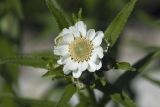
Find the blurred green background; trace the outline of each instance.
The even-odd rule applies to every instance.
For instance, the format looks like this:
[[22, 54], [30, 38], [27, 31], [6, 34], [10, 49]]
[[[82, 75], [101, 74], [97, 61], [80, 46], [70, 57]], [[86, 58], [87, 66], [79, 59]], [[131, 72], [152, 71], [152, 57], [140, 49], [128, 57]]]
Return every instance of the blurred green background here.
[[[58, 35], [59, 31], [57, 23], [45, 4], [45, 0], [0, 0], [0, 57], [6, 57], [25, 54], [34, 55], [43, 54], [47, 55], [52, 53], [54, 41], [54, 37]], [[0, 107], [38, 107], [44, 103], [44, 107], [46, 103], [50, 105], [52, 100], [57, 101], [60, 97], [63, 91], [64, 85], [66, 83], [59, 81], [53, 81], [49, 78], [40, 78], [46, 71], [42, 69], [37, 69], [29, 67], [20, 66], [7, 64], [3, 65], [0, 65]], [[118, 44], [114, 54], [117, 59], [121, 61], [127, 61], [132, 64], [147, 53], [155, 48], [160, 48], [160, 0], [138, 0], [137, 4], [134, 11], [130, 17], [126, 27], [121, 37], [117, 43]], [[84, 22], [85, 21], [89, 28], [93, 28], [104, 31], [109, 24], [116, 15], [129, 0], [56, 0], [65, 11], [69, 18], [72, 16], [72, 13], [77, 13], [81, 7], [83, 12], [82, 14]], [[142, 78], [136, 80], [137, 82], [133, 83], [133, 96], [140, 107], [160, 107], [159, 99], [160, 101], [160, 91], [157, 86], [155, 86], [146, 80]], [[159, 74], [160, 76], [159, 69], [160, 60], [156, 59], [146, 71], [150, 76], [155, 78], [160, 81]], [[113, 81], [123, 72], [113, 72], [105, 75], [111, 80], [109, 81]], [[75, 104], [77, 100], [73, 98], [71, 103]], [[113, 107], [112, 103], [106, 106], [109, 107]], [[155, 96], [157, 97], [155, 100]]]

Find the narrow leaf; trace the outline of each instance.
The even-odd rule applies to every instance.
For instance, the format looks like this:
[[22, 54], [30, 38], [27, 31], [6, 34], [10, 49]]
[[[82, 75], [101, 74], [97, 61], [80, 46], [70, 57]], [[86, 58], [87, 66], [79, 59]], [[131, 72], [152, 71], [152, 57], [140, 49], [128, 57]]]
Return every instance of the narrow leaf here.
[[0, 58], [0, 64], [15, 64], [29, 66], [42, 68], [46, 68], [46, 66], [48, 62], [49, 61], [45, 59], [49, 59], [49, 57], [40, 57], [36, 56], [38, 57], [32, 56], [15, 56], [13, 57], [8, 57]]
[[136, 107], [136, 105], [130, 98], [127, 94], [123, 93], [122, 95], [118, 94], [115, 94], [111, 95], [112, 100], [124, 106], [125, 107]]
[[52, 13], [56, 20], [61, 31], [64, 27], [65, 28], [68, 27], [70, 23], [69, 22], [67, 19], [67, 16], [66, 18], [65, 14], [60, 7], [56, 2], [55, 0], [46, 0], [46, 3], [49, 9]]
[[117, 65], [117, 69], [125, 70], [134, 71], [135, 69], [127, 62], [117, 62], [116, 65]]
[[84, 95], [84, 93], [80, 93], [78, 94], [79, 96], [79, 100], [80, 98], [78, 105], [77, 103], [76, 107], [88, 107], [88, 105], [91, 105], [91, 101], [90, 101], [88, 96]]
[[131, 0], [119, 13], [111, 23], [107, 29], [106, 28], [105, 34], [105, 38], [107, 39], [111, 46], [113, 46], [117, 40], [120, 34], [123, 29], [125, 24], [127, 21], [127, 20], [131, 13], [133, 9], [136, 2], [136, 0]]
[[144, 78], [149, 81], [157, 85], [158, 86], [160, 86], [160, 80], [157, 80], [147, 75], [143, 75]]
[[114, 84], [118, 87], [120, 88], [127, 87], [134, 78], [138, 75], [145, 70], [145, 69], [149, 64], [155, 57], [156, 54], [157, 56], [157, 51], [153, 52], [152, 52], [147, 55], [139, 61], [132, 66], [137, 69], [135, 70], [137, 71], [131, 72], [126, 72], [119, 77]]
[[57, 104], [56, 107], [66, 107], [66, 105], [70, 99], [76, 91], [76, 87], [72, 84], [71, 84], [67, 86], [66, 85], [65, 91], [60, 100]]
[[[52, 101], [42, 100], [38, 100], [23, 98], [14, 96], [6, 94], [0, 94], [0, 101], [2, 101], [4, 99], [9, 99], [13, 101], [15, 101], [13, 102], [17, 104], [17, 102], [19, 106], [17, 107], [21, 106], [19, 107], [28, 107], [26, 106], [31, 107], [55, 107], [56, 103], [57, 102]], [[13, 105], [10, 106], [13, 107]]]
[[136, 63], [135, 63], [133, 67], [136, 68], [136, 71], [130, 72], [126, 72], [123, 74], [111, 85], [106, 84], [104, 87], [99, 84], [101, 83], [96, 84], [97, 89], [98, 89], [104, 92], [105, 93], [103, 97], [100, 101], [101, 106], [103, 106], [111, 99], [108, 97], [110, 94], [121, 93], [121, 90], [125, 87], [129, 86], [132, 80], [137, 76], [143, 71], [145, 70], [145, 69], [151, 61], [159, 55], [159, 52], [157, 51], [153, 51], [155, 52], [152, 52], [147, 55], [139, 61]]
[[10, 3], [12, 3], [13, 7], [12, 6], [13, 10], [15, 10], [16, 15], [21, 19], [23, 19], [24, 15], [23, 17], [23, 12], [22, 5], [20, 0], [10, 0]]
[[64, 77], [64, 74], [61, 67], [56, 67], [58, 68], [54, 68], [47, 70], [49, 71], [42, 76], [44, 77], [51, 76], [52, 78], [53, 79], [60, 78]]
[[96, 88], [104, 93], [104, 95], [100, 100], [98, 105], [100, 106], [98, 107], [103, 107], [107, 104], [105, 103], [108, 103], [111, 98], [110, 96], [116, 93], [122, 93], [122, 91], [117, 87], [116, 87], [110, 83], [108, 81], [107, 83], [104, 87], [100, 82], [101, 81], [96, 81]]

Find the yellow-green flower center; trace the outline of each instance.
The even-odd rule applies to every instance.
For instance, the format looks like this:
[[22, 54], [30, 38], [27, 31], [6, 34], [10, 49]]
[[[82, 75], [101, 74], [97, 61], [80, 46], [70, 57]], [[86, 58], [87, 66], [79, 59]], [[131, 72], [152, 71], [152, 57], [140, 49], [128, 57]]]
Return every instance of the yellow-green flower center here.
[[90, 59], [93, 48], [93, 44], [88, 39], [84, 37], [78, 37], [76, 38], [75, 39], [75, 40], [69, 44], [69, 51], [71, 58], [75, 61], [81, 62], [86, 61], [88, 61]]

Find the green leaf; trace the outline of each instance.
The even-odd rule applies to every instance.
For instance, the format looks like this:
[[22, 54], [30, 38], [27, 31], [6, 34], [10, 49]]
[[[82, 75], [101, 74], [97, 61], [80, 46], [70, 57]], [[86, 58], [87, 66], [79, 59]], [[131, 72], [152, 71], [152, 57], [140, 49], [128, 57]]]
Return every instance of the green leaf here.
[[63, 74], [62, 67], [61, 66], [57, 64], [58, 65], [54, 64], [54, 62], [52, 60], [48, 62], [47, 66], [48, 72], [43, 75], [43, 77], [47, 77], [48, 76], [52, 77], [52, 79], [55, 79], [64, 77], [64, 72]]
[[78, 14], [72, 14], [72, 16], [73, 24], [77, 22], [82, 20], [83, 19], [82, 16], [82, 8], [80, 8], [78, 12]]
[[45, 55], [45, 57], [37, 56], [38, 57], [34, 56], [14, 56], [12, 57], [6, 57], [0, 58], [0, 64], [15, 64], [29, 66], [42, 68], [46, 68], [47, 62], [48, 64], [48, 59], [50, 59], [50, 57], [46, 57]]
[[118, 93], [122, 93], [122, 91], [118, 88], [111, 84], [112, 83], [107, 82], [105, 86], [104, 86], [99, 82], [101, 81], [96, 81], [96, 88], [104, 93], [103, 97], [101, 98], [98, 105], [100, 106], [98, 107], [103, 107], [107, 104], [105, 103], [108, 103], [111, 98], [109, 97], [113, 94]]
[[124, 106], [125, 107], [136, 107], [136, 105], [130, 98], [127, 94], [123, 93], [122, 95], [120, 94], [116, 94], [118, 93], [111, 95], [112, 100]]
[[149, 81], [159, 86], [160, 86], [160, 80], [157, 80], [147, 75], [143, 75], [144, 78]]
[[53, 80], [54, 79], [60, 78], [64, 77], [64, 74], [61, 67], [58, 67], [50, 69], [49, 68], [48, 72], [43, 75], [43, 77], [51, 76]]
[[13, 99], [4, 97], [5, 98], [1, 99], [0, 100], [2, 103], [0, 103], [1, 106], [6, 107], [17, 107], [18, 106], [14, 100]]
[[[2, 14], [3, 15], [7, 13], [8, 11], [8, 13], [12, 13], [19, 19], [23, 19], [24, 15], [23, 17], [23, 11], [22, 7], [21, 0], [5, 0], [4, 4], [2, 1], [2, 3], [3, 3], [1, 7], [0, 5], [0, 16]], [[0, 4], [1, 5], [1, 2]]]
[[136, 1], [137, 0], [131, 0], [119, 13], [111, 23], [107, 29], [106, 28], [105, 34], [105, 38], [107, 39], [111, 46], [113, 46], [117, 40], [120, 34], [124, 27], [126, 22], [127, 22], [127, 20], [131, 13], [135, 5]]
[[57, 104], [56, 107], [65, 107], [65, 106], [71, 98], [76, 91], [76, 87], [72, 84], [68, 84], [70, 85], [66, 86], [65, 91], [61, 98]]
[[153, 51], [160, 50], [160, 47], [158, 46], [149, 46], [144, 48], [148, 51]]
[[[90, 107], [94, 105], [91, 104], [90, 98], [83, 93], [79, 93], [78, 96], [79, 94], [79, 100], [80, 98], [79, 102], [80, 101], [76, 106], [77, 107]], [[89, 105], [90, 105], [91, 106], [89, 106]]]
[[12, 10], [15, 10], [16, 15], [21, 19], [23, 19], [24, 15], [23, 17], [23, 13], [22, 9], [23, 11], [22, 7], [21, 2], [20, 0], [8, 0], [10, 1], [10, 5], [11, 3], [13, 7], [12, 6]]
[[[18, 67], [14, 65], [0, 65], [0, 76], [5, 80], [6, 84], [3, 85], [5, 86], [2, 85], [3, 88], [6, 87], [8, 88], [8, 92], [14, 92], [12, 88], [13, 85], [11, 85], [17, 83], [18, 78], [19, 74]], [[12, 44], [6, 39], [0, 37], [0, 60], [2, 57], [9, 56], [14, 56], [16, 54], [14, 49], [13, 44]]]
[[60, 30], [62, 30], [64, 28], [69, 27], [70, 24], [68, 20], [67, 19], [66, 15], [65, 14], [60, 7], [56, 2], [55, 0], [46, 0], [46, 3], [49, 9], [52, 13], [56, 20], [59, 26]]
[[[4, 107], [55, 107], [56, 104], [56, 102], [53, 101], [47, 101], [47, 100], [34, 100], [34, 99], [27, 99], [27, 98], [16, 97], [16, 96], [13, 96], [9, 94], [0, 94], [0, 101], [4, 101], [5, 100], [5, 101], [10, 101], [8, 102], [8, 105], [6, 104], [7, 102], [4, 102], [0, 104], [3, 104]], [[15, 104], [17, 104], [16, 106], [14, 106]], [[4, 106], [4, 105], [7, 105], [7, 106]], [[13, 102], [11, 103], [11, 101]], [[12, 103], [14, 103], [14, 105]], [[8, 106], [9, 104], [10, 106]], [[2, 106], [2, 105], [1, 105]], [[17, 105], [18, 105], [18, 106]]]
[[[13, 44], [11, 44], [8, 40], [1, 37], [0, 38], [0, 59], [2, 57], [15, 55], [16, 52], [15, 51], [13, 47], [12, 48]], [[1, 35], [0, 34], [0, 36], [1, 36]]]
[[132, 71], [136, 70], [127, 62], [117, 62], [116, 65], [117, 65], [117, 69], [127, 70]]
[[118, 87], [120, 88], [127, 87], [133, 79], [137, 76], [142, 72], [145, 70], [145, 69], [149, 64], [157, 55], [157, 53], [159, 52], [156, 51], [152, 52], [147, 55], [143, 58], [133, 65], [133, 67], [137, 70], [133, 72], [126, 72], [119, 77], [114, 84]]
[[124, 88], [129, 86], [133, 79], [137, 76], [143, 71], [145, 70], [145, 69], [153, 59], [157, 57], [158, 54], [159, 56], [159, 51], [156, 51], [152, 52], [147, 55], [139, 61], [132, 66], [136, 69], [136, 71], [130, 72], [128, 72], [128, 71], [123, 74], [112, 84], [107, 83], [105, 86], [100, 85], [100, 82], [96, 83], [96, 88], [100, 90], [105, 93], [103, 97], [100, 101], [100, 106], [104, 106], [110, 99], [108, 96], [112, 94], [119, 93], [121, 93], [121, 90]]

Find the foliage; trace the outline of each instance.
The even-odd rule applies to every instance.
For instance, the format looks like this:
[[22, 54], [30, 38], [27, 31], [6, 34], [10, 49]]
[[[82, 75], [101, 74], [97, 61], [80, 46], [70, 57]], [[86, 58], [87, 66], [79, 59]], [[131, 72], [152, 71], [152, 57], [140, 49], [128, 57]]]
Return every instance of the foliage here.
[[[117, 104], [126, 107], [136, 107], [135, 99], [132, 98], [130, 90], [131, 85], [133, 80], [138, 76], [142, 76], [142, 77], [159, 86], [160, 86], [160, 81], [150, 77], [148, 74], [143, 74], [145, 70], [153, 60], [155, 60], [160, 57], [160, 48], [155, 46], [149, 47], [144, 48], [150, 51], [142, 58], [134, 64], [132, 65], [128, 62], [121, 62], [117, 61], [116, 57], [113, 57], [112, 54], [117, 46], [122, 34], [122, 32], [128, 19], [136, 5], [136, 0], [130, 0], [121, 10], [113, 20], [104, 31], [105, 35], [104, 46], [106, 46], [109, 42], [110, 46], [107, 53], [105, 53], [103, 60], [103, 67], [98, 72], [92, 73], [87, 72], [83, 73], [81, 78], [75, 79], [70, 75], [64, 75], [62, 70], [62, 66], [57, 65], [57, 61], [56, 57], [52, 53], [44, 52], [42, 55], [41, 52], [37, 54], [33, 53], [27, 54], [22, 54], [22, 48], [21, 43], [23, 31], [23, 23], [25, 26], [25, 22], [21, 22], [24, 20], [29, 20], [28, 22], [32, 21], [35, 17], [26, 15], [28, 10], [23, 9], [22, 1], [18, 0], [3, 0], [0, 4], [0, 106], [5, 107], [71, 107], [70, 100], [74, 94], [78, 94], [79, 102], [75, 107], [104, 107], [108, 102], [112, 100]], [[42, 76], [43, 78], [50, 77], [54, 80], [57, 80], [56, 85], [45, 92], [45, 97], [39, 100], [24, 98], [20, 96], [18, 91], [19, 87], [17, 82], [19, 78], [19, 70], [18, 66], [26, 66], [44, 69], [48, 71]], [[83, 5], [79, 10], [78, 14], [72, 14], [72, 16], [61, 8], [56, 0], [45, 0], [42, 5], [46, 4], [45, 8], [48, 7], [51, 13], [54, 17], [54, 22], [56, 22], [60, 30], [68, 27], [75, 22], [86, 18], [82, 18], [82, 9], [85, 14], [85, 9], [83, 10]], [[116, 70], [118, 72], [123, 69], [123, 74], [118, 77], [117, 80], [111, 83], [105, 76], [105, 72], [115, 72], [109, 70]], [[94, 8], [98, 4], [98, 0], [87, 0], [85, 5], [89, 6], [90, 8]], [[47, 18], [42, 21], [49, 23], [48, 28], [41, 32], [41, 33], [50, 31], [47, 29], [55, 29], [56, 25], [50, 23]], [[62, 90], [61, 94], [63, 92], [60, 99], [56, 99], [56, 101], [50, 100], [51, 96]], [[103, 93], [103, 97], [97, 100], [94, 90], [96, 89]], [[44, 27], [43, 23], [41, 23], [40, 31]], [[33, 25], [36, 24], [37, 19], [33, 20]], [[38, 13], [30, 12], [28, 13], [37, 15]], [[34, 3], [32, 9], [37, 8]], [[125, 4], [124, 0], [122, 3], [120, 4]], [[113, 6], [117, 4], [113, 2]], [[88, 11], [92, 11], [92, 9], [88, 9]], [[88, 21], [88, 22], [92, 22], [92, 19]], [[97, 19], [99, 16], [97, 14]]]

